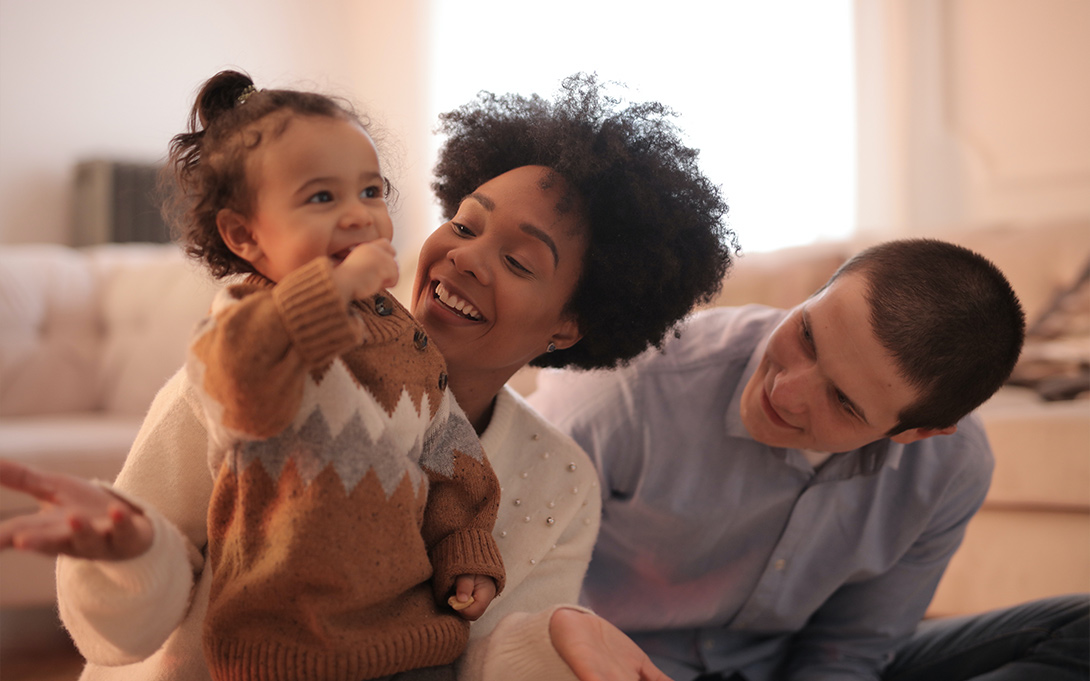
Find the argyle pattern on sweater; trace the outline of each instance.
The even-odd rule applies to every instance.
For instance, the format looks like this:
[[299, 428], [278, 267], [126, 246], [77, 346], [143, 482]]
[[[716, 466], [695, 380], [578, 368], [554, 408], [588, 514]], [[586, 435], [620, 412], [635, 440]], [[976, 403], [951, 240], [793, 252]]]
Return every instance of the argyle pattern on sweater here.
[[329, 260], [318, 259], [271, 286], [256, 279], [226, 288], [216, 299], [211, 316], [198, 328], [186, 367], [209, 420], [209, 463], [216, 481], [209, 511], [209, 561], [214, 575], [205, 632], [205, 650], [214, 679], [369, 679], [415, 668], [448, 664], [460, 655], [468, 636], [467, 624], [444, 604], [458, 574], [487, 574], [503, 585], [503, 565], [491, 535], [499, 500], [499, 486], [472, 428], [446, 386], [445, 363], [410, 314], [386, 293], [345, 307], [333, 285]]

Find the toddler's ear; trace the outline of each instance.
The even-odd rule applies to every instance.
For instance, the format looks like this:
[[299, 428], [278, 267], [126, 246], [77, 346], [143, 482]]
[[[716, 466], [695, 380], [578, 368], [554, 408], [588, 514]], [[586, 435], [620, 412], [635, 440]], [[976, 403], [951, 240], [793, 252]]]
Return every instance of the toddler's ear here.
[[248, 262], [253, 263], [262, 255], [261, 250], [255, 239], [247, 219], [239, 213], [231, 209], [224, 208], [218, 212], [216, 218], [217, 227], [220, 235], [224, 242], [231, 251]]

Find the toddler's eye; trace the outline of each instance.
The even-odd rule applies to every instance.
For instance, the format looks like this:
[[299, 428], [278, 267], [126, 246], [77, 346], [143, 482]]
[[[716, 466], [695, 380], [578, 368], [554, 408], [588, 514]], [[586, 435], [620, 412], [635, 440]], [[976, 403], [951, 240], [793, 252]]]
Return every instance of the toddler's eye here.
[[333, 196], [331, 192], [327, 191], [320, 191], [311, 196], [308, 200], [309, 203], [324, 203], [333, 201]]
[[382, 198], [383, 194], [382, 188], [377, 186], [370, 186], [361, 191], [361, 197], [371, 199], [378, 198]]

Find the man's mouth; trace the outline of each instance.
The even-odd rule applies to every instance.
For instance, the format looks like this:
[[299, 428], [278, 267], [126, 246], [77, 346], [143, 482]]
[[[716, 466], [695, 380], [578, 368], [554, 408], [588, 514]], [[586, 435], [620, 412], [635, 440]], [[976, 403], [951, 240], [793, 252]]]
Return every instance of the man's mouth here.
[[477, 309], [472, 305], [446, 289], [442, 284], [437, 282], [435, 286], [435, 298], [444, 306], [453, 312], [467, 319], [474, 321], [482, 321], [483, 318]]
[[794, 430], [801, 430], [782, 418], [773, 406], [766, 391], [761, 390], [761, 405], [765, 412], [767, 418], [775, 425], [782, 428], [788, 428]]

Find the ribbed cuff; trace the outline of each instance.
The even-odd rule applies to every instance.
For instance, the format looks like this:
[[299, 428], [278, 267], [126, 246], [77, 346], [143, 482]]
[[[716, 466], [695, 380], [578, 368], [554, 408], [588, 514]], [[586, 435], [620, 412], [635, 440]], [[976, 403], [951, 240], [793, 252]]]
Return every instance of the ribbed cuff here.
[[456, 577], [463, 575], [483, 575], [495, 579], [498, 594], [503, 590], [505, 583], [505, 573], [501, 556], [490, 531], [479, 529], [468, 529], [451, 534], [442, 540], [431, 552], [432, 563], [435, 567], [433, 585], [437, 600], [444, 601], [453, 587]]
[[360, 341], [358, 332], [348, 311], [348, 306], [342, 298], [332, 279], [332, 263], [328, 258], [319, 257], [285, 276], [273, 289], [272, 295], [294, 345], [310, 367], [321, 367], [343, 352], [357, 345]]

